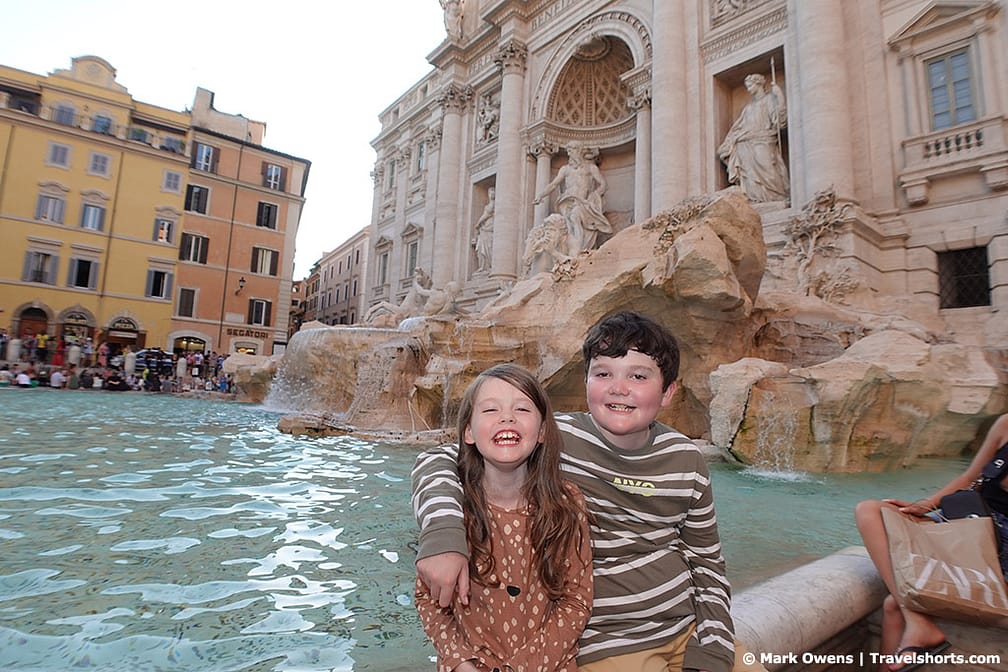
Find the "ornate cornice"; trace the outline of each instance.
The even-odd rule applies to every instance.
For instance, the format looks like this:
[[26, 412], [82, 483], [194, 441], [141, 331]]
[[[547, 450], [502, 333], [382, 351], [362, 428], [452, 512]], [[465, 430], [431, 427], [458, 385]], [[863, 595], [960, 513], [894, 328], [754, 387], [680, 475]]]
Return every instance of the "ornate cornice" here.
[[784, 32], [788, 26], [788, 20], [787, 7], [782, 5], [733, 30], [721, 33], [701, 44], [700, 50], [704, 63], [709, 63], [771, 35]]
[[729, 22], [749, 12], [762, 5], [766, 4], [772, 0], [710, 0], [710, 7], [711, 25], [716, 28]]

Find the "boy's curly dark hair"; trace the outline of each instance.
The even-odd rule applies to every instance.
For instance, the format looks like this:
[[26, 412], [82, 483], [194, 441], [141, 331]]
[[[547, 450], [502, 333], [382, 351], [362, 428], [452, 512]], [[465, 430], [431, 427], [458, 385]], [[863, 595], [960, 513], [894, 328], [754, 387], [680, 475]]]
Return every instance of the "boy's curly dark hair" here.
[[621, 311], [606, 317], [590, 329], [585, 339], [582, 350], [586, 377], [593, 358], [601, 356], [617, 358], [625, 356], [629, 350], [635, 350], [651, 357], [656, 361], [662, 374], [663, 389], [667, 389], [678, 377], [680, 356], [677, 341], [667, 329], [652, 319], [638, 313], [629, 311]]

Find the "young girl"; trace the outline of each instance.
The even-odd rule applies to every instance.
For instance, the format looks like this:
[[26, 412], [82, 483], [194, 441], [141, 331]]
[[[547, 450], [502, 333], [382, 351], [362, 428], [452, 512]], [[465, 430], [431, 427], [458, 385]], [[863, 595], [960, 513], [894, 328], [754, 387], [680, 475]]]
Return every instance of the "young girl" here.
[[416, 605], [426, 632], [437, 650], [438, 672], [477, 672], [574, 671], [578, 640], [590, 616], [592, 601], [592, 566], [588, 522], [583, 498], [576, 487], [560, 479], [559, 456], [562, 442], [547, 395], [529, 371], [512, 364], [501, 364], [484, 371], [469, 386], [460, 405], [458, 424], [459, 446], [458, 466], [469, 555], [469, 575], [474, 585], [467, 605], [457, 600], [443, 609], [420, 580], [416, 585]]

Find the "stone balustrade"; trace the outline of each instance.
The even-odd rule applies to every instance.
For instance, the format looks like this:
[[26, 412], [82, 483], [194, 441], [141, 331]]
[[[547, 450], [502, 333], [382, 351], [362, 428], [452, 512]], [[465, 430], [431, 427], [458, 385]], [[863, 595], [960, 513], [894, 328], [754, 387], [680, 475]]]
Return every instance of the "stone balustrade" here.
[[909, 202], [914, 205], [926, 203], [928, 199], [928, 186], [936, 180], [970, 172], [980, 172], [992, 190], [1008, 189], [1008, 121], [1001, 114], [906, 139], [903, 143], [904, 170], [900, 172], [899, 179]]

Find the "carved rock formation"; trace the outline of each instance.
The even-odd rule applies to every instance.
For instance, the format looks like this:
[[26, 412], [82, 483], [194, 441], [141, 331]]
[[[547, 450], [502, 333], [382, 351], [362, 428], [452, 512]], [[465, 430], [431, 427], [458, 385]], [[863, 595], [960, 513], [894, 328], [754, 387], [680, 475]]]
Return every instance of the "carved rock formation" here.
[[760, 216], [736, 188], [690, 200], [645, 222], [619, 231], [597, 249], [563, 263], [562, 268], [519, 281], [478, 314], [410, 317], [394, 328], [308, 326], [292, 338], [267, 400], [298, 413], [283, 420], [280, 427], [291, 432], [340, 433], [425, 441], [450, 439], [459, 399], [471, 379], [490, 364], [511, 360], [532, 370], [544, 382], [557, 409], [584, 410], [584, 371], [579, 348], [588, 329], [603, 316], [625, 307], [661, 320], [677, 336], [682, 354], [679, 386], [672, 403], [659, 419], [696, 438], [705, 438], [744, 461], [771, 467], [815, 471], [860, 471], [894, 467], [925, 455], [958, 455], [995, 415], [1008, 409], [1008, 353], [952, 342], [939, 324], [911, 320], [912, 309], [867, 312], [791, 291], [759, 293], [766, 261]]
[[857, 341], [836, 358], [811, 366], [791, 368], [779, 363], [750, 358], [721, 366], [712, 375], [713, 398], [711, 436], [715, 445], [726, 446], [743, 461], [776, 468], [815, 471], [877, 471], [906, 466], [918, 457], [961, 455], [983, 431], [985, 423], [1006, 408], [1006, 388], [998, 381], [998, 373], [979, 349], [954, 343], [929, 343], [905, 331], [883, 330]]

